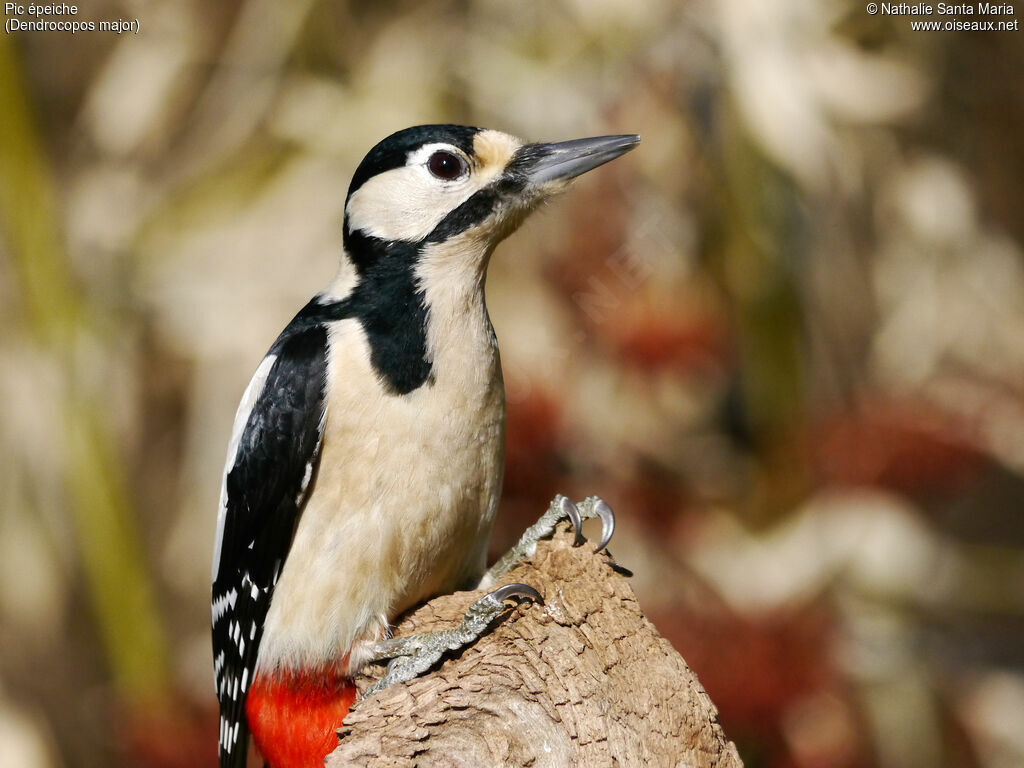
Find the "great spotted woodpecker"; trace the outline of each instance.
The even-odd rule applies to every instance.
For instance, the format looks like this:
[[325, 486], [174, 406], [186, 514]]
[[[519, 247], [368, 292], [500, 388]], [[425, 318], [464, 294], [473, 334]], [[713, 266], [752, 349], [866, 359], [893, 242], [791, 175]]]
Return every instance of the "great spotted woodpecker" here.
[[335, 732], [356, 697], [350, 676], [368, 662], [392, 658], [383, 685], [411, 678], [428, 668], [445, 651], [479, 636], [509, 596], [540, 597], [527, 585], [507, 585], [474, 604], [461, 627], [414, 643], [388, 639], [390, 621], [413, 604], [440, 593], [491, 584], [563, 517], [602, 516], [606, 543], [614, 520], [606, 505], [592, 498], [578, 508], [561, 496], [512, 553], [485, 574], [487, 544], [502, 485], [505, 402], [498, 347], [484, 301], [484, 278], [492, 251], [531, 211], [575, 177], [634, 148], [639, 136], [609, 136], [549, 144], [528, 144], [501, 132], [451, 125], [428, 125], [401, 130], [378, 143], [358, 166], [348, 190], [340, 271], [327, 289], [313, 297], [280, 334], [256, 370], [242, 398], [230, 440], [220, 500], [212, 578], [212, 626], [216, 689], [221, 711], [219, 748], [221, 768], [243, 768], [250, 737], [271, 768], [318, 767], [336, 744]]

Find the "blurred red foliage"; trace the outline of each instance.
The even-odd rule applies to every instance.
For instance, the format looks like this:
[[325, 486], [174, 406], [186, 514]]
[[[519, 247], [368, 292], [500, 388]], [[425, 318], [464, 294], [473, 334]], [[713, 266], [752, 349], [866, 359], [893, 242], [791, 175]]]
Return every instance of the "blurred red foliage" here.
[[875, 400], [854, 411], [830, 415], [816, 422], [808, 439], [814, 468], [820, 484], [844, 486], [878, 486], [918, 498], [954, 492], [977, 475], [991, 461], [974, 443], [970, 428], [934, 406], [921, 401]]
[[[759, 615], [739, 615], [720, 605], [704, 605], [679, 611], [650, 611], [651, 618], [661, 631], [684, 656], [715, 703], [731, 738], [737, 742], [749, 768], [760, 765], [808, 768], [858, 768], [874, 764], [857, 744], [868, 743], [863, 738], [850, 739], [850, 733], [860, 729], [851, 700], [832, 656], [836, 631], [833, 616], [821, 605], [806, 605]], [[786, 736], [788, 719], [804, 702], [819, 700], [825, 697], [841, 702], [843, 725], [817, 734], [812, 755]]]
[[216, 749], [219, 723], [217, 713], [211, 706], [201, 706], [183, 696], [179, 696], [170, 701], [153, 702], [123, 712], [119, 720], [121, 728], [117, 734], [123, 765], [144, 768], [215, 768], [218, 764]]

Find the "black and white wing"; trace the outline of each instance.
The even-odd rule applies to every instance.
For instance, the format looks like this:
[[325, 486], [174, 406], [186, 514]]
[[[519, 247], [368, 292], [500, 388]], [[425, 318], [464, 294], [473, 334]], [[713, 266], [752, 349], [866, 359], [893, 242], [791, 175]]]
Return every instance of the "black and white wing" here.
[[264, 621], [278, 576], [288, 553], [310, 481], [315, 470], [324, 423], [328, 338], [325, 326], [309, 319], [309, 306], [298, 315], [276, 341], [253, 376], [239, 407], [229, 448], [221, 496], [213, 568], [212, 595], [212, 629], [216, 687], [220, 708], [219, 762], [222, 768], [245, 768], [249, 731], [245, 717], [245, 698], [253, 678]]

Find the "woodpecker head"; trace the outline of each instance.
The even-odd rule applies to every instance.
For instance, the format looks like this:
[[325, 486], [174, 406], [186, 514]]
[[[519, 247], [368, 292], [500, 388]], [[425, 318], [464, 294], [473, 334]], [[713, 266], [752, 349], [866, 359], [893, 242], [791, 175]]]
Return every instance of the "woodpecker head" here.
[[348, 193], [344, 236], [347, 254], [360, 274], [372, 269], [392, 251], [406, 254], [412, 245], [421, 256], [443, 250], [447, 267], [481, 277], [493, 247], [517, 228], [527, 214], [548, 197], [564, 189], [572, 179], [627, 152], [639, 143], [638, 135], [605, 136], [550, 144], [530, 144], [498, 131], [451, 125], [428, 125], [405, 129], [386, 138], [370, 151], [356, 170]]

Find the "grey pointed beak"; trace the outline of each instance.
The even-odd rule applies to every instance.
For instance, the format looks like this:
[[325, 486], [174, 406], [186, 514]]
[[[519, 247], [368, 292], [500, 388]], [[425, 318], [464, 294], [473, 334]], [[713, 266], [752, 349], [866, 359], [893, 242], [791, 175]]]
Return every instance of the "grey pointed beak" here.
[[528, 151], [528, 160], [524, 169], [527, 179], [531, 184], [538, 185], [554, 181], [567, 181], [608, 162], [635, 148], [640, 142], [639, 135], [615, 135], [580, 139], [548, 144], [533, 144], [523, 148]]

